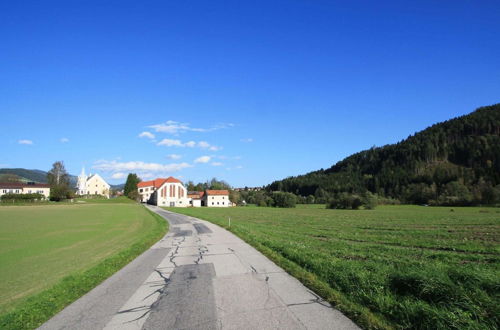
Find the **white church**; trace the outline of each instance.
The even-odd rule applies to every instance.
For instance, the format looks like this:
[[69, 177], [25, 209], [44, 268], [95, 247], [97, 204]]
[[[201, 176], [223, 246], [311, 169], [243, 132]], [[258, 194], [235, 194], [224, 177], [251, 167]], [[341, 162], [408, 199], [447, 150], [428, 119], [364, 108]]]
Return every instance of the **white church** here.
[[90, 174], [87, 176], [83, 167], [82, 171], [78, 178], [76, 189], [76, 195], [85, 196], [96, 195], [100, 195], [109, 198], [110, 196], [110, 185], [98, 174]]

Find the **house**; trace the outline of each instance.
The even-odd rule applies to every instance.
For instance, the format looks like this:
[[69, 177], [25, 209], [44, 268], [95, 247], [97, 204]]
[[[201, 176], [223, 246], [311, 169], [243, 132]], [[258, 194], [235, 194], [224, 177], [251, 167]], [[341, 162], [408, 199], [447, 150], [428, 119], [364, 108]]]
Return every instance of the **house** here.
[[188, 193], [189, 202], [190, 206], [195, 207], [201, 207], [202, 205], [202, 200], [205, 192], [191, 191]]
[[227, 190], [205, 190], [205, 191], [202, 202], [202, 206], [213, 207], [227, 207], [232, 206], [232, 204], [229, 199], [229, 191]]
[[83, 167], [82, 172], [78, 177], [76, 189], [76, 195], [82, 196], [99, 195], [109, 198], [110, 196], [110, 185], [98, 174], [92, 174], [86, 175]]
[[181, 181], [172, 177], [165, 179], [160, 178], [152, 181], [142, 182], [138, 184], [139, 193], [141, 197], [141, 201], [158, 206], [179, 207], [185, 207], [189, 206], [189, 199], [187, 195], [187, 190], [184, 186]]
[[138, 193], [140, 197], [141, 202], [159, 206], [176, 207], [199, 207], [203, 206], [214, 207], [226, 207], [233, 206], [229, 199], [229, 190], [206, 190], [201, 192], [197, 191], [188, 191], [179, 179], [172, 177], [167, 178], [158, 178], [154, 180], [141, 182], [137, 184]]
[[167, 179], [158, 178], [158, 179], [147, 181], [143, 181], [137, 184], [138, 192], [140, 199], [141, 203], [147, 203], [150, 199], [154, 192], [162, 185], [164, 184]]
[[50, 195], [50, 186], [47, 184], [41, 184], [32, 182], [28, 183], [10, 182], [5, 183], [0, 183], [0, 196], [7, 194], [31, 194], [36, 193], [41, 194], [47, 199]]

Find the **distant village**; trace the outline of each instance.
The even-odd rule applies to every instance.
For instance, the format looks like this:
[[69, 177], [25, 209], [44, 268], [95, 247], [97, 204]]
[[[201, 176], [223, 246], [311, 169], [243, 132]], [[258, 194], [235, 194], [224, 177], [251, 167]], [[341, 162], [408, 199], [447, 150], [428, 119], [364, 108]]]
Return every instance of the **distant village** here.
[[[237, 205], [229, 199], [229, 190], [225, 189], [221, 190], [205, 189], [202, 191], [188, 191], [184, 184], [180, 180], [173, 177], [159, 178], [152, 180], [139, 182], [137, 185], [137, 190], [139, 202], [158, 206], [179, 207], [229, 207]], [[83, 168], [77, 179], [77, 181], [74, 191], [75, 196], [82, 197], [94, 197], [98, 196], [106, 198], [111, 198], [111, 187], [98, 173], [93, 173], [86, 174]], [[11, 182], [0, 182], [0, 197], [7, 194], [16, 195], [30, 195], [38, 194], [43, 199], [48, 199], [50, 196], [50, 185], [33, 182], [25, 182], [13, 181]], [[236, 188], [237, 191], [249, 190], [256, 191], [261, 188]], [[116, 195], [122, 195], [124, 191], [118, 191]]]

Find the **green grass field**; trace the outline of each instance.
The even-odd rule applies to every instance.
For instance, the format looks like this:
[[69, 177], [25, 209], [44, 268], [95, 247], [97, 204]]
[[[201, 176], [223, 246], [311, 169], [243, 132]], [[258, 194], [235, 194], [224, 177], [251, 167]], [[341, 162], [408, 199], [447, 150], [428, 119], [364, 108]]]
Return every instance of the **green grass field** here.
[[[120, 199], [114, 202], [108, 201], [56, 205], [26, 206], [10, 206], [0, 207], [0, 315], [4, 316], [8, 313], [41, 313], [48, 317], [122, 267], [164, 235], [166, 228], [165, 222], [140, 205]], [[54, 307], [38, 305], [46, 303], [55, 296]], [[24, 327], [34, 327], [44, 317], [32, 324], [15, 323]], [[3, 319], [10, 327], [13, 317]], [[0, 324], [1, 329], [6, 324]], [[41, 307], [40, 311], [33, 310]]]
[[407, 206], [381, 206], [374, 210], [330, 210], [314, 206], [299, 206], [295, 209], [284, 209], [249, 207], [227, 208], [176, 208], [170, 210], [211, 221], [227, 228], [231, 216], [231, 231], [246, 240], [339, 308], [364, 328], [431, 329], [498, 329], [500, 325], [500, 208], [458, 208]]

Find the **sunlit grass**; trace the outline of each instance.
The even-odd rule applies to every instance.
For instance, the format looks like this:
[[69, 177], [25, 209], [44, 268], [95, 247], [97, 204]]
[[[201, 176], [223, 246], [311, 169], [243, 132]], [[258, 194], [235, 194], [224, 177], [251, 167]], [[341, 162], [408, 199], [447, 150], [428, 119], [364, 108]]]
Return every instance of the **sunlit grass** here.
[[457, 328], [495, 329], [499, 326], [500, 260], [500, 208], [442, 208], [414, 206], [390, 206], [380, 207], [375, 210], [330, 210], [315, 206], [301, 206], [295, 209], [283, 209], [250, 207], [228, 208], [202, 208], [174, 209], [174, 211], [205, 219], [226, 227], [230, 216], [232, 231], [260, 249], [310, 286], [316, 289], [365, 328]]

